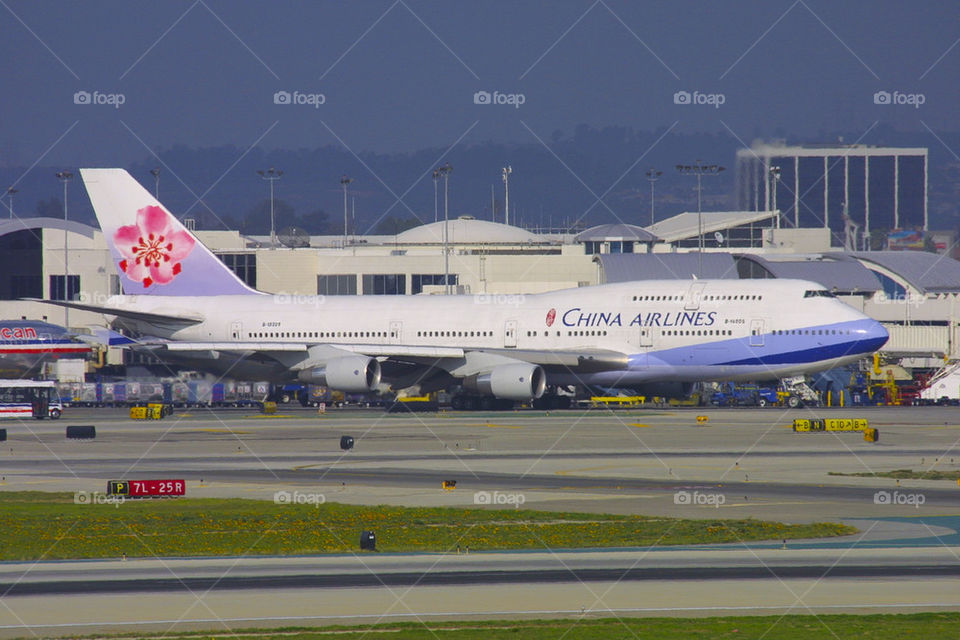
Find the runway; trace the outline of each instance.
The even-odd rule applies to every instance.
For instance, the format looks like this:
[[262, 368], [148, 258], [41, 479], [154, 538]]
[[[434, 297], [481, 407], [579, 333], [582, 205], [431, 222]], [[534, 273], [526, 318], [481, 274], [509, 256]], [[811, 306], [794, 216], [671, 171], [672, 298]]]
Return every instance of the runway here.
[[[283, 408], [277, 417], [260, 416], [248, 410], [187, 411], [158, 422], [133, 422], [120, 410], [70, 410], [61, 421], [7, 423], [8, 439], [2, 449], [2, 490], [103, 491], [110, 479], [184, 478], [189, 496], [271, 498], [276, 491], [309, 490], [323, 493], [326, 500], [350, 503], [474, 507], [479, 491], [523, 494], [524, 508], [653, 515], [707, 519], [748, 517], [789, 522], [843, 521], [859, 528], [860, 534], [838, 539], [724, 545], [711, 547], [455, 554], [363, 554], [317, 558], [131, 559], [127, 561], [0, 563], [0, 634], [6, 636], [187, 629], [423, 619], [616, 615], [697, 615], [939, 610], [960, 608], [960, 488], [955, 482], [830, 475], [834, 472], [869, 474], [897, 469], [960, 471], [960, 409], [932, 407], [855, 410], [707, 410], [514, 412], [395, 415], [373, 410], [346, 410], [318, 415], [314, 410]], [[865, 417], [882, 432], [879, 444], [866, 443], [858, 433], [792, 433], [793, 417]], [[92, 442], [66, 441], [62, 431], [67, 424], [96, 424], [98, 437]], [[354, 450], [339, 450], [340, 435], [354, 436]], [[443, 491], [442, 480], [457, 480], [456, 490]], [[697, 502], [704, 495], [722, 496], [722, 501]]]
[[754, 550], [666, 551], [652, 549], [633, 551], [576, 551], [451, 554], [400, 554], [291, 558], [208, 560], [153, 560], [94, 562], [60, 562], [37, 568], [20, 562], [0, 566], [0, 592], [9, 598], [24, 596], [229, 590], [325, 589], [338, 588], [486, 585], [659, 581], [686, 581], [757, 580], [774, 576], [780, 579], [832, 579], [955, 578], [960, 576], [960, 561], [943, 547], [899, 552], [871, 550], [818, 551], [790, 549], [758, 552]]
[[[261, 416], [249, 410], [183, 411], [159, 422], [131, 422], [122, 409], [72, 409], [59, 423], [28, 421], [8, 427], [9, 438], [3, 449], [3, 488], [103, 491], [108, 480], [159, 477], [186, 478], [189, 496], [271, 497], [276, 490], [309, 489], [341, 502], [463, 506], [472, 503], [474, 491], [523, 491], [526, 507], [706, 517], [711, 506], [676, 504], [676, 492], [709, 491], [725, 495], [721, 511], [725, 517], [752, 517], [802, 522], [829, 519], [952, 514], [960, 507], [960, 494], [956, 483], [829, 475], [833, 473], [872, 473], [900, 469], [960, 471], [960, 408], [912, 407], [853, 410], [709, 410], [524, 412], [399, 415], [373, 410], [347, 410], [318, 415], [314, 410], [284, 407], [278, 417]], [[865, 443], [859, 433], [793, 433], [789, 428], [794, 417], [867, 417], [881, 432], [880, 443]], [[874, 503], [877, 491], [906, 493], [923, 489], [923, 506]], [[70, 424], [96, 424], [99, 436], [92, 442], [65, 441], [63, 427]], [[357, 443], [352, 451], [339, 450], [340, 435], [352, 435]], [[457, 480], [457, 492], [439, 491], [443, 480]], [[697, 415], [706, 415], [707, 423], [697, 423]]]
[[5, 610], [0, 616], [0, 634], [11, 637], [29, 630], [44, 633], [108, 632], [124, 629], [165, 631], [242, 626], [459, 618], [560, 616], [574, 620], [583, 615], [700, 615], [832, 612], [950, 610], [960, 606], [960, 593], [955, 588], [960, 566], [953, 549], [942, 547], [907, 550], [889, 549], [725, 549], [703, 550], [559, 551], [475, 554], [366, 554], [296, 558], [161, 559], [0, 565]]

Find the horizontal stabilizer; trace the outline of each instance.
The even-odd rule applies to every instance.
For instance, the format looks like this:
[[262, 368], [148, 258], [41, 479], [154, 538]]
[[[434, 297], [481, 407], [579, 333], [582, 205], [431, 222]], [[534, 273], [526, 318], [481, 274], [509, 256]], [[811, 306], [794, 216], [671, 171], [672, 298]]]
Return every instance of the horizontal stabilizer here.
[[301, 343], [263, 342], [167, 342], [162, 345], [169, 351], [242, 351], [273, 352], [284, 351], [291, 352], [304, 351], [308, 350], [308, 345]]
[[103, 314], [155, 323], [179, 323], [189, 325], [201, 323], [205, 320], [202, 315], [188, 312], [168, 313], [147, 312], [121, 308], [100, 306], [68, 301], [33, 299], [35, 298], [25, 298], [25, 300]]
[[78, 334], [74, 337], [78, 340], [91, 345], [113, 347], [120, 347], [138, 343], [137, 341], [115, 331], [102, 327], [89, 327], [91, 334]]

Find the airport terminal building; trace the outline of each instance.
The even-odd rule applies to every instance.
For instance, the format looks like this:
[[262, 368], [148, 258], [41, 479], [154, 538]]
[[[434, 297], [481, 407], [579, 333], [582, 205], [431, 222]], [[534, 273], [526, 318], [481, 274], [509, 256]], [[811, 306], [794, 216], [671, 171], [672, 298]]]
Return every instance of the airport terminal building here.
[[[883, 353], [909, 367], [939, 368], [946, 361], [960, 359], [960, 262], [944, 255], [920, 251], [881, 251], [845, 252], [831, 246], [831, 232], [824, 228], [778, 228], [778, 211], [706, 212], [698, 224], [697, 213], [683, 213], [645, 228], [627, 224], [600, 225], [575, 234], [543, 234], [504, 224], [468, 218], [427, 224], [390, 236], [318, 236], [296, 238], [245, 237], [236, 231], [196, 231], [197, 236], [248, 284], [264, 292], [304, 296], [365, 295], [519, 295], [629, 280], [709, 278], [797, 278], [819, 282], [847, 303], [884, 324], [892, 336]], [[23, 299], [75, 299], [97, 304], [120, 292], [120, 284], [100, 230], [85, 225], [52, 218], [15, 218], [0, 223], [0, 293], [8, 319], [23, 316], [78, 327], [105, 324], [103, 315], [59, 308]], [[110, 353], [110, 361], [120, 362], [121, 352]], [[704, 252], [697, 251], [702, 227]]]

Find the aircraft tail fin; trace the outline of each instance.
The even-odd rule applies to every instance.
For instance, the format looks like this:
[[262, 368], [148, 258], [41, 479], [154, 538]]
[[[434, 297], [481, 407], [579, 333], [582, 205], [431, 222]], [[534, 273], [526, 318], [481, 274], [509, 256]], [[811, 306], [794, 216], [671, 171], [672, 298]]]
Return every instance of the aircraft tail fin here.
[[191, 296], [243, 294], [260, 294], [241, 280], [188, 230], [158, 201], [124, 169], [79, 169], [115, 264], [125, 295]]

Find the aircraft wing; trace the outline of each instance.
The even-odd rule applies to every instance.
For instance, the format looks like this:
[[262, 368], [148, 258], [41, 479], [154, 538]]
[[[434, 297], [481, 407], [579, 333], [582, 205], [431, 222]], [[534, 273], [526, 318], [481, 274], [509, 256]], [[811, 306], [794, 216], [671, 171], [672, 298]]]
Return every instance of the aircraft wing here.
[[326, 343], [320, 345], [303, 343], [246, 341], [242, 342], [170, 342], [161, 342], [157, 345], [173, 352], [206, 352], [215, 351], [248, 353], [253, 352], [268, 356], [273, 353], [310, 352], [319, 345], [332, 353], [349, 352], [387, 360], [406, 362], [417, 361], [461, 360], [468, 354], [489, 354], [542, 366], [548, 369], [582, 372], [591, 372], [626, 369], [628, 360], [627, 355], [617, 351], [594, 349], [570, 350], [478, 349], [454, 347], [399, 345], [346, 344]]
[[270, 342], [182, 342], [170, 341], [155, 343], [171, 351], [178, 351], [183, 352], [196, 351], [259, 352], [295, 352], [299, 351], [306, 352], [310, 346], [304, 343]]
[[129, 309], [87, 304], [70, 301], [50, 300], [30, 298], [25, 298], [25, 300], [103, 314], [155, 323], [170, 323], [195, 324], [201, 323], [205, 319], [202, 315], [185, 310], [179, 310], [167, 312], [146, 312]]
[[628, 360], [627, 355], [621, 352], [599, 349], [561, 350], [487, 349], [456, 348], [448, 347], [420, 347], [404, 345], [331, 345], [341, 349], [375, 357], [398, 358], [462, 358], [469, 353], [481, 353], [492, 354], [549, 368], [587, 372], [626, 369]]

